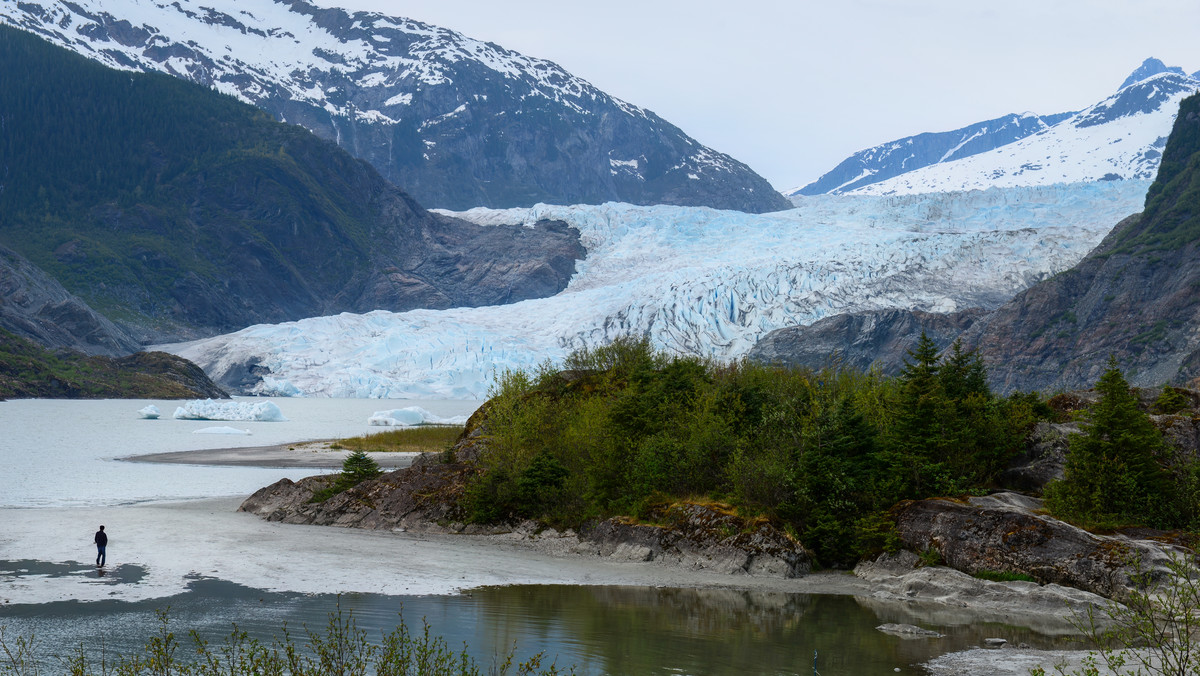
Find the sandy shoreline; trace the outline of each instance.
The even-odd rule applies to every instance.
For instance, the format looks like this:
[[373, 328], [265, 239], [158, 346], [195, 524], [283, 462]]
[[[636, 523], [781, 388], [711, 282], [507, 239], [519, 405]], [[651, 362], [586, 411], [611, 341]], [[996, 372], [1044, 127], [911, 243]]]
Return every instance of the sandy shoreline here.
[[[250, 447], [184, 451], [135, 455], [117, 458], [122, 461], [178, 464], [280, 468], [330, 468], [339, 469], [350, 450], [329, 448], [337, 440], [323, 440], [284, 444]], [[395, 469], [409, 466], [418, 453], [388, 452], [372, 452], [368, 453], [382, 468]]]

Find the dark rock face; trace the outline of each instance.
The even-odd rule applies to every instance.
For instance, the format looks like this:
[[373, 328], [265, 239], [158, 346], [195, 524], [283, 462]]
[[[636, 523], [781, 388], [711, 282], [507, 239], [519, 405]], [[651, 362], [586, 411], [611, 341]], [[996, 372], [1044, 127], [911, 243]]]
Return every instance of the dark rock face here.
[[1042, 421], [1036, 424], [1027, 441], [1025, 451], [1013, 461], [997, 478], [999, 485], [1009, 489], [1039, 493], [1051, 481], [1064, 477], [1065, 460], [1070, 435], [1080, 432], [1079, 424], [1074, 422], [1061, 424]]
[[1040, 507], [1040, 501], [1010, 492], [963, 502], [941, 499], [902, 502], [893, 509], [900, 537], [906, 548], [917, 552], [935, 549], [947, 566], [972, 574], [984, 570], [1027, 574], [1043, 583], [1054, 583], [1085, 590], [1107, 597], [1118, 595], [1129, 585], [1130, 557], [1141, 557], [1146, 570], [1154, 570], [1166, 556], [1157, 546], [1119, 536], [1097, 536], [1054, 519], [1032, 513]]
[[[0, 9], [7, 22], [114, 67], [167, 73], [236, 94], [282, 120], [303, 126], [371, 164], [389, 181], [404, 188], [427, 206], [455, 209], [621, 201], [639, 204], [674, 204], [760, 212], [790, 208], [790, 203], [750, 168], [727, 155], [706, 148], [652, 112], [615, 99], [550, 62], [531, 58], [444, 29], [401, 18], [318, 6], [295, 0], [248, 14], [226, 1], [198, 11], [176, 4], [147, 9], [139, 15], [115, 16], [99, 2], [59, 3], [22, 2]], [[300, 52], [295, 61], [283, 64], [233, 52], [206, 25], [218, 25], [237, 31], [263, 54]], [[304, 26], [295, 35], [282, 26]]]
[[308, 502], [316, 491], [322, 489], [331, 478], [327, 476], [308, 477], [295, 483], [285, 478], [254, 493], [239, 507], [239, 511], [251, 512], [272, 521], [297, 524], [326, 525], [381, 530], [399, 529], [446, 532], [450, 530], [439, 523], [449, 518], [454, 510], [454, 498], [460, 492], [465, 477], [475, 472], [472, 468], [462, 464], [432, 464], [393, 471], [317, 503]]
[[1077, 389], [1091, 385], [1104, 369], [1109, 355], [1115, 355], [1130, 384], [1145, 387], [1188, 382], [1200, 376], [1200, 297], [1200, 157], [1200, 94], [1183, 101], [1165, 150], [1158, 177], [1148, 193], [1145, 211], [1118, 224], [1099, 246], [1072, 269], [1028, 289], [963, 333], [964, 344], [980, 350], [995, 388], [1006, 391], [1016, 389], [1045, 391]]
[[748, 358], [762, 363], [806, 367], [816, 369], [835, 363], [864, 370], [877, 362], [885, 374], [897, 374], [903, 366], [905, 356], [917, 343], [923, 331], [941, 349], [948, 347], [958, 335], [986, 313], [983, 309], [975, 308], [947, 314], [926, 312], [918, 310], [893, 310], [838, 315], [822, 319], [810, 325], [774, 330], [764, 337], [748, 352]]
[[749, 524], [740, 518], [709, 505], [689, 504], [676, 504], [665, 508], [655, 517], [665, 520], [669, 526], [639, 524], [623, 518], [606, 519], [582, 534], [584, 544], [579, 548], [601, 556], [640, 561], [666, 561], [691, 568], [712, 570], [729, 574], [749, 574], [791, 578], [807, 574], [811, 569], [811, 556], [802, 546], [768, 523]]
[[6, 247], [0, 246], [0, 327], [49, 348], [64, 348], [92, 355], [122, 355], [136, 351], [139, 347], [135, 339], [110, 321], [90, 308], [83, 300], [72, 294], [34, 265]]
[[197, 365], [176, 355], [158, 351], [136, 352], [136, 353], [114, 359], [115, 365], [120, 369], [153, 376], [161, 380], [172, 382], [189, 392], [194, 393], [188, 396], [197, 398], [228, 399], [229, 395], [210, 379]]

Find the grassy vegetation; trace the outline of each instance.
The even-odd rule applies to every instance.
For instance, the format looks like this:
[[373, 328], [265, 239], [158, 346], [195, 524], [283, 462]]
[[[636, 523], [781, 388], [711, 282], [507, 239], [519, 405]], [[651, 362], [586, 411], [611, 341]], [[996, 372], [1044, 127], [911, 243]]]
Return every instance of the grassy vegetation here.
[[447, 450], [456, 442], [463, 430], [463, 426], [445, 425], [421, 425], [342, 439], [332, 444], [330, 448], [369, 452], [439, 452]]
[[[173, 632], [167, 612], [159, 612], [160, 624], [157, 634], [147, 637], [143, 650], [134, 655], [112, 655], [94, 647], [78, 646], [71, 652], [43, 655], [33, 637], [6, 637], [0, 624], [0, 676], [36, 676], [42, 673], [62, 673], [74, 676], [259, 676], [268, 674], [298, 676], [365, 676], [369, 674], [403, 676], [551, 675], [574, 672], [551, 665], [543, 667], [544, 655], [537, 654], [525, 662], [514, 664], [515, 648], [484, 666], [471, 656], [465, 643], [461, 651], [450, 648], [443, 637], [432, 635], [426, 622], [422, 632], [411, 632], [401, 616], [394, 629], [375, 640], [357, 626], [352, 614], [343, 614], [339, 605], [322, 632], [305, 628], [303, 637], [297, 640], [284, 628], [269, 644], [252, 638], [234, 624], [232, 632], [215, 646], [193, 630], [182, 640]], [[52, 670], [44, 664], [46, 657], [56, 657], [61, 669]]]

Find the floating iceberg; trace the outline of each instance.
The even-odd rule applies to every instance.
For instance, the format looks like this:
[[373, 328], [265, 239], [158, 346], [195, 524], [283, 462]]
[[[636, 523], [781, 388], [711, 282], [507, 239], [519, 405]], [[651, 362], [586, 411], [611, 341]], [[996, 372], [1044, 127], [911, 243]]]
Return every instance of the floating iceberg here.
[[137, 411], [142, 419], [157, 419], [160, 417], [161, 413], [157, 406], [153, 405], [149, 405]]
[[378, 411], [368, 418], [368, 425], [375, 426], [413, 426], [425, 424], [444, 425], [462, 425], [466, 423], [468, 417], [463, 415], [446, 418], [438, 416], [418, 406], [412, 406], [400, 409]]
[[193, 434], [212, 434], [235, 435], [250, 435], [252, 434], [250, 430], [244, 430], [227, 426], [220, 426], [218, 427], [209, 427], [193, 431]]
[[180, 420], [213, 420], [236, 421], [280, 422], [288, 421], [277, 406], [271, 402], [246, 403], [244, 402], [207, 400], [191, 400], [175, 410], [173, 417]]

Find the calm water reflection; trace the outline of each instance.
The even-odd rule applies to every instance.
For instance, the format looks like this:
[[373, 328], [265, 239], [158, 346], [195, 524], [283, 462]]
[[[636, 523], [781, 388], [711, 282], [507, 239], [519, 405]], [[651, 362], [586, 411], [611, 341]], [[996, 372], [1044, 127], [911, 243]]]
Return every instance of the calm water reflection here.
[[[935, 628], [948, 636], [941, 639], [903, 639], [874, 630], [882, 622], [912, 622], [904, 608], [846, 597], [739, 591], [567, 586], [520, 586], [479, 589], [469, 594], [447, 597], [342, 596], [341, 604], [373, 638], [393, 628], [401, 611], [410, 628], [420, 629], [422, 617], [455, 648], [467, 641], [475, 658], [485, 662], [516, 644], [521, 658], [543, 650], [561, 666], [575, 665], [580, 674], [812, 674], [814, 650], [821, 675], [851, 674], [922, 673], [916, 665], [944, 652], [981, 645], [983, 638], [998, 637], [1039, 647], [1072, 647], [1069, 642], [1023, 629], [993, 624]], [[232, 621], [259, 638], [270, 638], [285, 622], [295, 636], [302, 625], [321, 630], [338, 602], [336, 597], [265, 593], [220, 581], [197, 580], [189, 593], [159, 603], [62, 603], [4, 607], [0, 618], [10, 635], [36, 633], [44, 657], [82, 643], [93, 648], [103, 642], [112, 652], [134, 651], [158, 627], [155, 610], [168, 606], [177, 634], [194, 627], [213, 643], [228, 633]]]

